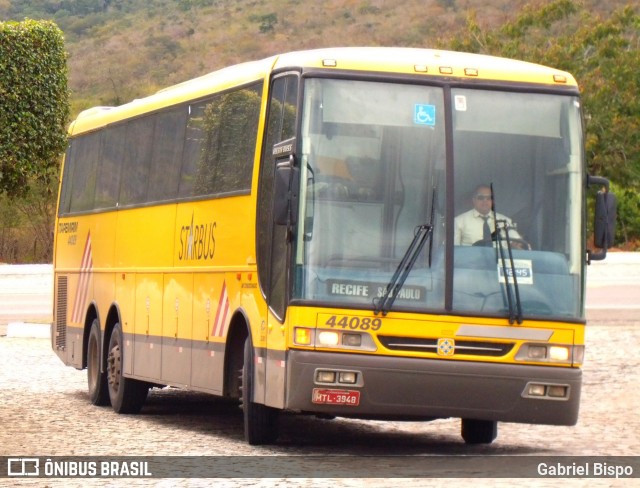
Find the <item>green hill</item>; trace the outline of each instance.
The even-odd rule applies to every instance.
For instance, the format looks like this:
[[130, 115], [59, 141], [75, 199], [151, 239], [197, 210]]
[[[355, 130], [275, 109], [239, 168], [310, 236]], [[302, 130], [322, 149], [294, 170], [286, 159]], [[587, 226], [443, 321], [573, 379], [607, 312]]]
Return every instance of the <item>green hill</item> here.
[[[473, 12], [480, 24], [486, 27], [496, 27], [514, 18], [524, 6], [547, 4], [548, 0], [362, 0], [326, 0], [319, 2], [296, 0], [0, 0], [0, 18], [6, 20], [53, 19], [63, 31], [69, 55], [70, 83], [72, 94], [72, 114], [92, 105], [117, 105], [165, 87], [228, 65], [291, 50], [336, 46], [377, 45], [437, 47], [446, 39], [465, 29], [467, 17]], [[626, 2], [619, 0], [584, 0], [605, 13]]]
[[[321, 3], [298, 0], [0, 0], [0, 20], [53, 19], [64, 32], [68, 59], [72, 118], [81, 110], [96, 105], [118, 105], [225, 66], [293, 50], [340, 46], [400, 46], [445, 48], [494, 54], [547, 64], [573, 73], [581, 86], [586, 131], [585, 146], [589, 173], [610, 177], [619, 202], [616, 242], [625, 249], [640, 250], [640, 102], [640, 42], [640, 16], [636, 0], [325, 0]], [[49, 260], [52, 221], [55, 189], [44, 187], [40, 193], [34, 191], [20, 212], [28, 217], [17, 222], [16, 204], [0, 194], [0, 259], [16, 262]], [[32, 233], [34, 209], [44, 209], [42, 220], [45, 239]]]

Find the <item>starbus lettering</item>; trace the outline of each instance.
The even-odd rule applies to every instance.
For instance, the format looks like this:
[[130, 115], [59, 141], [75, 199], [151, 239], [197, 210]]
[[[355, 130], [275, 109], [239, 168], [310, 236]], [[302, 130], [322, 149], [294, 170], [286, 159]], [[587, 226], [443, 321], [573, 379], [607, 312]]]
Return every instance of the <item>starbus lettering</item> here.
[[180, 232], [180, 245], [178, 253], [178, 257], [180, 261], [195, 260], [206, 260], [213, 259], [216, 245], [214, 232], [216, 227], [216, 222], [201, 224], [194, 223], [193, 216], [191, 224], [182, 226]]

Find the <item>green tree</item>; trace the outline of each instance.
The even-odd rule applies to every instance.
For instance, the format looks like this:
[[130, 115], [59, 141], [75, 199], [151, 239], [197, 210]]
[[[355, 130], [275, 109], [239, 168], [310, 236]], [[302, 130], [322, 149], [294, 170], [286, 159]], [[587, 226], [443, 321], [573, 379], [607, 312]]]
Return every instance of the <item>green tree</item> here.
[[635, 246], [630, 249], [640, 251], [640, 243], [637, 238], [640, 227], [640, 212], [637, 210], [640, 209], [640, 192], [612, 183], [611, 189], [616, 195], [618, 199], [617, 216], [618, 214], [616, 235], [618, 242], [635, 242]]
[[0, 194], [0, 261], [4, 262], [15, 261], [17, 249], [17, 229], [21, 223], [20, 215], [16, 212], [11, 203], [6, 195]]
[[259, 29], [262, 34], [273, 32], [278, 22], [278, 16], [275, 12], [263, 15], [252, 15], [250, 19], [260, 24]]
[[22, 217], [23, 248], [18, 251], [17, 259], [21, 262], [51, 262], [53, 255], [53, 235], [55, 219], [57, 188], [57, 179], [44, 180], [40, 179], [33, 179], [28, 192], [19, 197], [12, 199], [11, 206], [17, 210]]
[[0, 190], [10, 195], [24, 195], [28, 190], [31, 177], [46, 183], [57, 177], [59, 160], [67, 144], [66, 127], [69, 115], [66, 56], [62, 33], [53, 22], [26, 21], [17, 23], [13, 22], [0, 23]]
[[608, 177], [624, 189], [618, 196], [621, 206], [626, 211], [618, 216], [623, 220], [618, 227], [617, 240], [626, 242], [640, 239], [640, 209], [628, 200], [640, 191], [640, 78], [640, 17], [635, 9], [630, 6], [616, 11], [606, 18], [601, 18], [574, 0], [556, 0], [540, 8], [527, 8], [514, 20], [496, 29], [483, 29], [471, 15], [464, 35], [444, 41], [448, 48], [520, 59], [551, 66], [571, 72], [579, 82], [586, 120], [586, 153], [589, 173]]

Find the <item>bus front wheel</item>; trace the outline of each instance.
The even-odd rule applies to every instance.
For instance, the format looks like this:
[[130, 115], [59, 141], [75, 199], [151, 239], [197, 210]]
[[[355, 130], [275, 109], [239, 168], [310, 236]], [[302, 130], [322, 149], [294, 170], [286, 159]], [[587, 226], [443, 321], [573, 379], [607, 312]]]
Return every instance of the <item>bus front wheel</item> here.
[[253, 402], [254, 355], [250, 336], [245, 340], [244, 349], [243, 366], [241, 376], [241, 396], [244, 421], [244, 433], [246, 441], [252, 445], [256, 445], [269, 444], [275, 442], [277, 435], [277, 410], [262, 404]]
[[106, 372], [101, 371], [101, 334], [99, 321], [95, 318], [92, 323], [88, 340], [87, 353], [87, 368], [88, 390], [90, 400], [92, 404], [102, 406], [107, 405], [110, 403]]
[[461, 426], [461, 434], [466, 444], [490, 444], [497, 438], [497, 421], [492, 421], [469, 419], [462, 419]]
[[138, 413], [142, 407], [146, 399], [148, 393], [149, 387], [148, 383], [133, 379], [124, 377], [123, 370], [123, 334], [120, 324], [116, 324], [110, 336], [107, 363], [107, 374], [109, 395], [113, 409], [118, 413], [126, 414], [129, 413]]

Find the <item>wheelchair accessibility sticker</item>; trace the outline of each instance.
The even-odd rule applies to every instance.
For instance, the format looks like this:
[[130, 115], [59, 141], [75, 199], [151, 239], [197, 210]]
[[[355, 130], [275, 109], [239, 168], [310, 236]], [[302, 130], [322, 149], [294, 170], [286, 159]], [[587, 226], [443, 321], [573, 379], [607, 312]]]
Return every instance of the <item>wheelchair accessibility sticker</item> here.
[[436, 109], [435, 105], [421, 104], [416, 104], [414, 110], [414, 123], [418, 125], [435, 126], [436, 120]]

